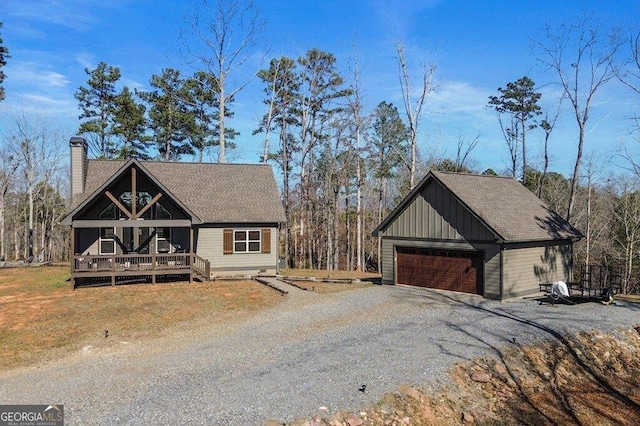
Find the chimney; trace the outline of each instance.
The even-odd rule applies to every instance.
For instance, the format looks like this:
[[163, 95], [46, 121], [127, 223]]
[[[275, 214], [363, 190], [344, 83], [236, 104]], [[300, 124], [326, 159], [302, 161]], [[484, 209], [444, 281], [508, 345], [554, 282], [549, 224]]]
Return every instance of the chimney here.
[[70, 170], [71, 196], [83, 193], [85, 184], [88, 162], [87, 154], [88, 148], [86, 140], [81, 137], [75, 136], [70, 138]]

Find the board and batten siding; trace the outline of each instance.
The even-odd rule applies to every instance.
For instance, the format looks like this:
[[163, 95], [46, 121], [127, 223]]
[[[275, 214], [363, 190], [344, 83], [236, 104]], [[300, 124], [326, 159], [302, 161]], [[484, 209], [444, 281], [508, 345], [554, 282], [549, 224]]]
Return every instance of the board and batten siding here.
[[478, 245], [477, 248], [484, 250], [484, 281], [483, 296], [487, 298], [496, 299], [500, 299], [501, 295], [500, 289], [501, 281], [501, 263], [500, 246], [497, 244]]
[[504, 251], [503, 257], [504, 261], [503, 276], [503, 290], [502, 299], [517, 297], [538, 292], [540, 283], [550, 283], [560, 280], [567, 282], [571, 280], [572, 275], [571, 266], [571, 245], [548, 245], [541, 247], [531, 247], [508, 249]]
[[489, 230], [458, 201], [453, 194], [436, 182], [429, 185], [409, 203], [406, 207], [385, 230], [381, 235], [397, 237], [424, 238], [452, 240], [483, 241], [494, 241], [494, 234]]
[[[264, 273], [273, 274], [277, 273], [278, 239], [278, 231], [276, 227], [264, 228], [266, 227], [255, 227], [211, 228], [203, 227], [198, 229], [197, 242], [196, 250], [198, 255], [210, 261], [211, 271], [212, 278], [217, 275], [252, 274]], [[224, 254], [224, 229], [243, 230], [255, 230], [270, 229], [270, 253], [240, 253]]]

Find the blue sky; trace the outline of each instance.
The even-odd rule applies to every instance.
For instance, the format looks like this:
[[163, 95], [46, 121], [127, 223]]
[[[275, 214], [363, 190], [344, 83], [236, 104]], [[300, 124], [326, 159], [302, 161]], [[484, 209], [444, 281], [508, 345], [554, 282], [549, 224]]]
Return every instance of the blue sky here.
[[[497, 88], [528, 74], [541, 87], [543, 106], [555, 107], [557, 88], [551, 84], [557, 77], [540, 67], [531, 48], [532, 40], [542, 39], [542, 26], [574, 22], [584, 13], [599, 18], [605, 27], [618, 26], [628, 30], [638, 23], [640, 4], [636, 1], [550, 1], [387, 0], [315, 1], [266, 0], [256, 2], [262, 10], [266, 24], [261, 45], [244, 70], [245, 76], [267, 66], [268, 60], [279, 55], [297, 57], [314, 47], [334, 53], [346, 78], [350, 77], [348, 67], [356, 51], [361, 66], [365, 101], [370, 111], [382, 100], [401, 105], [394, 41], [400, 40], [405, 44], [413, 76], [417, 79], [420, 61], [435, 64], [439, 87], [430, 97], [419, 136], [422, 153], [454, 157], [458, 137], [471, 139], [480, 134], [479, 144], [472, 155], [482, 169], [490, 167], [500, 171], [506, 167], [507, 151], [495, 115], [485, 108], [489, 96], [497, 93]], [[73, 93], [88, 80], [83, 68], [93, 69], [101, 60], [122, 70], [121, 84], [145, 90], [152, 74], [159, 74], [163, 68], [174, 67], [188, 74], [192, 72], [178, 52], [180, 44], [179, 34], [193, 6], [191, 1], [105, 0], [3, 0], [0, 6], [0, 20], [4, 22], [2, 37], [11, 54], [5, 73], [6, 100], [0, 103], [0, 125], [12, 111], [34, 109], [47, 115], [71, 136], [77, 130], [79, 113]], [[632, 143], [628, 135], [629, 119], [635, 112], [639, 98], [614, 81], [597, 95], [587, 137], [586, 154], [598, 155], [605, 171], [616, 170], [609, 160], [616, 147], [623, 142]], [[250, 135], [264, 109], [261, 102], [262, 86], [255, 78], [237, 98], [232, 126], [242, 134], [237, 138], [238, 149], [230, 156], [237, 162], [257, 162], [263, 137]], [[551, 141], [552, 169], [568, 175], [575, 157], [577, 128], [567, 104]], [[530, 136], [530, 159], [540, 158], [542, 134]]]

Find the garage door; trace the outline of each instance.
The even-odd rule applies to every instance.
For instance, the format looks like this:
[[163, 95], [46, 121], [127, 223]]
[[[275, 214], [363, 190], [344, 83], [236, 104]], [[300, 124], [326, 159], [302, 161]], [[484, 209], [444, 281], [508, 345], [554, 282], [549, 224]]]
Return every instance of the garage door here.
[[439, 289], [477, 294], [482, 294], [482, 262], [478, 252], [466, 252], [398, 247], [396, 250], [397, 254], [397, 283]]

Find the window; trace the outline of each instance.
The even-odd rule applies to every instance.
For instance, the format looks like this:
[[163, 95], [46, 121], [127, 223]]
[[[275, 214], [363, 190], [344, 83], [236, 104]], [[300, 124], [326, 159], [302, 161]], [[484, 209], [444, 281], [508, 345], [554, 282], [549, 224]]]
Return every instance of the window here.
[[108, 206], [100, 213], [99, 218], [102, 219], [116, 219], [116, 208], [115, 204], [112, 203]]
[[[151, 195], [147, 192], [138, 192], [136, 195], [136, 211], [138, 212], [142, 210], [152, 199]], [[131, 203], [132, 193], [129, 191], [125, 191], [120, 195], [119, 200], [125, 207], [131, 211]], [[150, 207], [142, 216], [142, 218], [147, 219], [152, 219], [152, 212]], [[122, 213], [120, 217], [124, 217]]]
[[99, 254], [104, 255], [111, 255], [116, 253], [115, 248], [115, 228], [100, 228], [99, 250]]
[[172, 217], [171, 213], [161, 204], [160, 203], [156, 203], [156, 219], [171, 219]]
[[171, 228], [167, 227], [162, 227], [160, 228], [156, 228], [156, 249], [157, 253], [170, 253], [172, 248], [171, 245]]
[[234, 253], [251, 252], [260, 252], [261, 236], [260, 230], [245, 230], [241, 231], [234, 231]]

